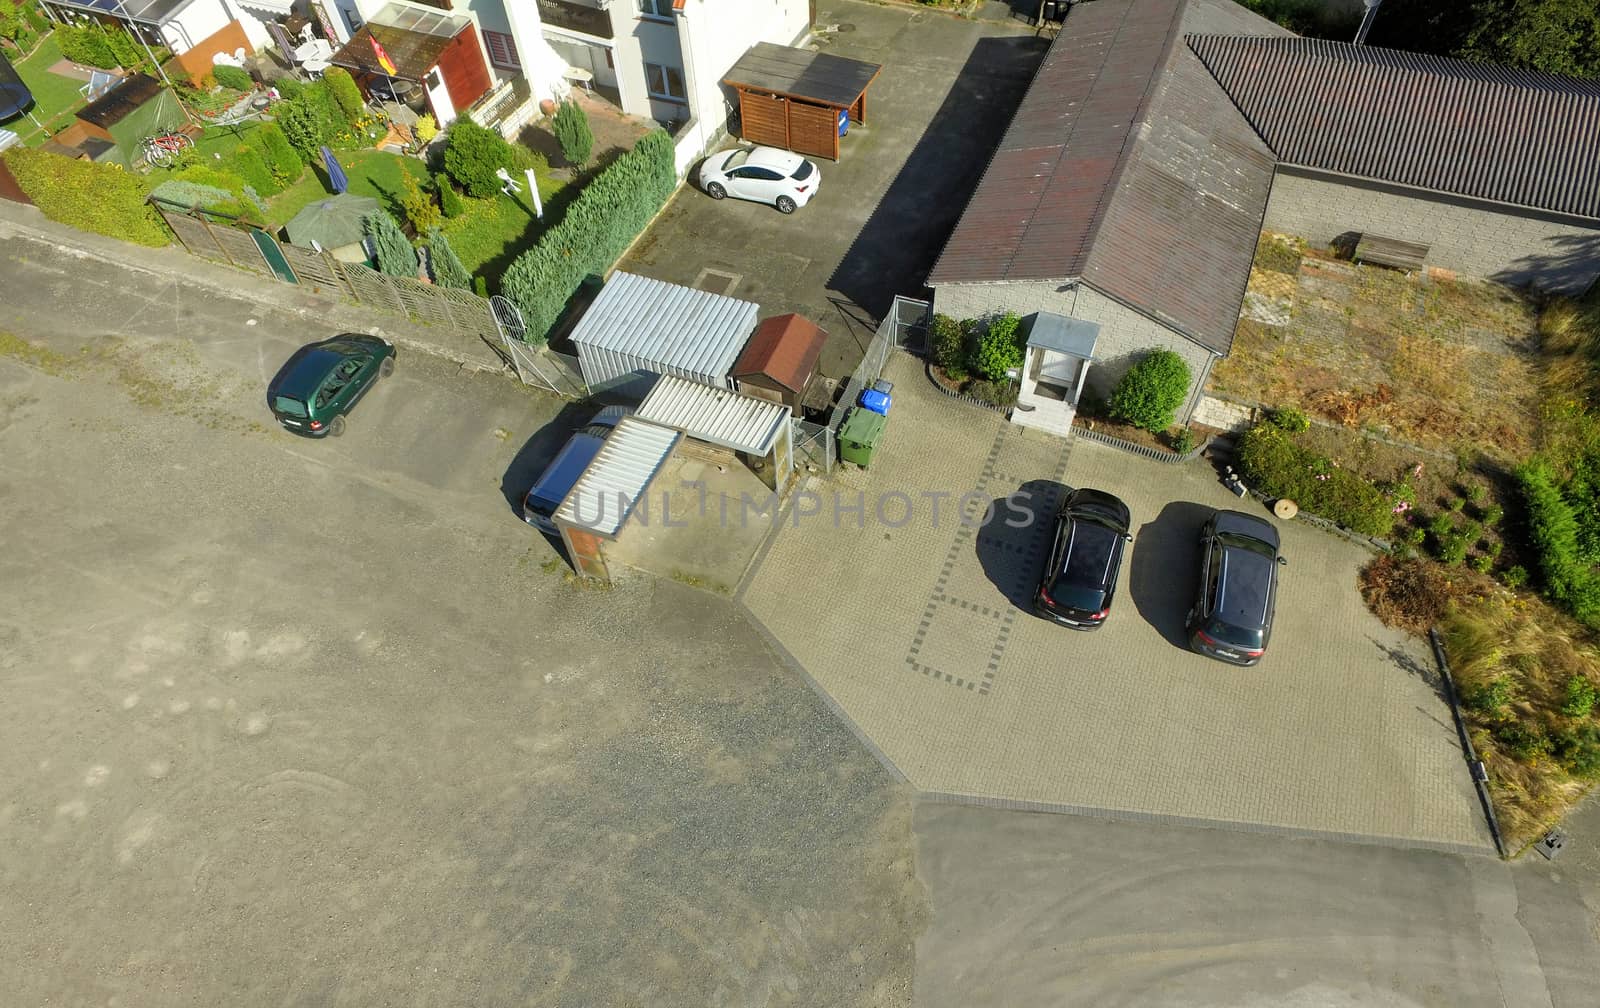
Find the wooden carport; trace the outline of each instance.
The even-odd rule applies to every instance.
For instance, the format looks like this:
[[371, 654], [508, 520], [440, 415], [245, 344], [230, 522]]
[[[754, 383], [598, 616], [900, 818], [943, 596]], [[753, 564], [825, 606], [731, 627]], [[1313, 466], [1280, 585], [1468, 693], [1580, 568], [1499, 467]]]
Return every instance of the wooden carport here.
[[839, 160], [840, 117], [847, 113], [850, 122], [865, 123], [866, 91], [881, 69], [881, 65], [769, 43], [759, 43], [748, 51], [728, 72], [722, 83], [739, 92], [743, 138], [754, 143]]

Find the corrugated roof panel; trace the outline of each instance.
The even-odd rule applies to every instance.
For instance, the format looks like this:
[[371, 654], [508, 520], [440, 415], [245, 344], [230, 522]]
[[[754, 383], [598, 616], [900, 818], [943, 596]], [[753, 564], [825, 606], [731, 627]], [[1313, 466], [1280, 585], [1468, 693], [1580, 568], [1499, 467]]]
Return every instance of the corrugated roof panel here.
[[1196, 34], [1187, 43], [1282, 162], [1339, 173], [1588, 218], [1600, 218], [1600, 81], [1316, 39]]
[[614, 273], [573, 331], [571, 338], [574, 343], [696, 374], [725, 377], [757, 323], [759, 308], [753, 303], [619, 271]]
[[667, 374], [657, 382], [636, 413], [638, 419], [683, 431], [692, 438], [761, 457], [768, 453], [790, 419], [789, 406], [672, 376]]
[[555, 513], [557, 521], [614, 539], [683, 436], [681, 432], [644, 421], [631, 415], [620, 421]]

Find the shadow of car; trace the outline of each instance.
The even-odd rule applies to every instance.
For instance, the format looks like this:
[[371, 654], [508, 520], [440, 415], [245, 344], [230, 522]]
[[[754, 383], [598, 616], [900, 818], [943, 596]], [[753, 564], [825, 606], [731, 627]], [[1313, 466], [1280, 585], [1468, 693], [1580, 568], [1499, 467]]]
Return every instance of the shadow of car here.
[[1198, 576], [1198, 558], [1195, 545], [1200, 530], [1213, 512], [1212, 508], [1186, 501], [1175, 501], [1167, 504], [1155, 518], [1138, 527], [1129, 566], [1129, 596], [1141, 617], [1175, 647], [1187, 649], [1186, 614], [1192, 605]]
[[974, 537], [978, 560], [986, 575], [1012, 606], [1024, 612], [1032, 611], [1040, 571], [1050, 547], [1057, 513], [1069, 490], [1053, 480], [1030, 480], [1008, 495], [991, 501], [981, 518], [987, 518]]

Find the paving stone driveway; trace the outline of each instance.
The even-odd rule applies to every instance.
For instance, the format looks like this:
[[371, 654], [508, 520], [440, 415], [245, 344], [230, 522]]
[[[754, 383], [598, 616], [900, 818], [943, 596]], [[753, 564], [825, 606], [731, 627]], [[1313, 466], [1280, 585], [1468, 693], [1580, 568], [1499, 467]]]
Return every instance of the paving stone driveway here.
[[[881, 753], [920, 790], [1010, 805], [1185, 819], [1480, 850], [1489, 843], [1444, 703], [1429, 683], [1426, 651], [1368, 615], [1354, 586], [1362, 551], [1305, 525], [1283, 524], [1286, 556], [1274, 640], [1262, 665], [1241, 670], [1189, 653], [1180, 629], [1196, 577], [1196, 533], [1211, 507], [1241, 506], [1202, 464], [1169, 467], [1084, 441], [1052, 439], [938, 394], [911, 356], [889, 362], [897, 393], [886, 441], [872, 469], [845, 475], [801, 499], [743, 592], [747, 606]], [[1036, 495], [1046, 515], [1062, 484], [1098, 486], [1123, 496], [1133, 511], [1136, 537], [1114, 614], [1103, 630], [1084, 634], [1044, 623], [1026, 610], [1050, 530], [1047, 517], [1028, 525], [1003, 500], [1020, 489]], [[997, 501], [994, 520], [981, 529], [976, 520]]]

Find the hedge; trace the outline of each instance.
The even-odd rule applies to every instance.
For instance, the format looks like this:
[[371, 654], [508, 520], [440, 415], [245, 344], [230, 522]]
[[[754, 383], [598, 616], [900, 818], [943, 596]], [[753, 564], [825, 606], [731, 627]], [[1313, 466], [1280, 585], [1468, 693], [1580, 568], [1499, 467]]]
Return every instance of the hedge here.
[[1355, 532], [1382, 538], [1391, 534], [1396, 520], [1395, 502], [1389, 494], [1354, 472], [1334, 466], [1325, 457], [1296, 443], [1290, 435], [1275, 425], [1262, 424], [1246, 431], [1239, 440], [1237, 454], [1239, 470], [1248, 484], [1270, 497], [1291, 499], [1305, 512], [1325, 518]]
[[503, 276], [501, 292], [519, 307], [531, 338], [543, 341], [586, 276], [603, 275], [659, 210], [677, 185], [672, 144], [665, 131], [649, 132], [587, 185], [567, 210], [562, 221], [544, 233], [534, 247], [514, 261]]
[[1527, 513], [1529, 535], [1537, 555], [1546, 590], [1550, 598], [1588, 626], [1600, 629], [1600, 574], [1583, 560], [1580, 549], [1578, 519], [1571, 505], [1563, 496], [1554, 473], [1544, 461], [1534, 460], [1519, 467], [1515, 473]]
[[147, 202], [148, 192], [144, 180], [114, 164], [71, 159], [34, 148], [14, 148], [1, 155], [24, 192], [48, 218], [79, 229], [158, 248], [169, 244], [168, 232], [156, 211]]

